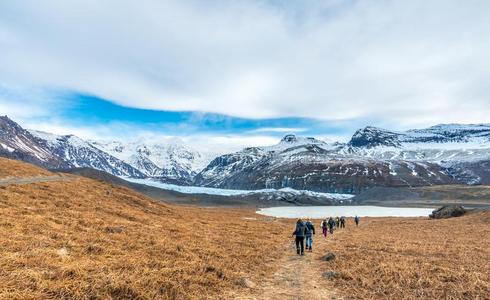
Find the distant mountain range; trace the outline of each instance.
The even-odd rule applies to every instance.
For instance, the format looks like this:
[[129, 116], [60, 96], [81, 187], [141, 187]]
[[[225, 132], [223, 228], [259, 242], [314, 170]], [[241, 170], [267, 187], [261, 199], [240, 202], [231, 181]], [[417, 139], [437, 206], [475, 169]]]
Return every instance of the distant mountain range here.
[[72, 135], [58, 135], [32, 130], [26, 130], [5, 116], [0, 118], [0, 156], [23, 160], [51, 169], [65, 169], [86, 167], [104, 171], [113, 175], [136, 178], [153, 178], [165, 182], [181, 184], [191, 184], [195, 174], [207, 165], [208, 160], [196, 151], [177, 142], [171, 143], [160, 143], [156, 141], [133, 141], [125, 143], [114, 141], [86, 141]]
[[246, 148], [238, 152], [212, 157], [179, 141], [140, 140], [136, 141], [86, 141], [71, 135], [61, 136], [25, 129], [7, 117], [0, 117], [0, 155], [29, 162], [49, 168], [70, 168], [87, 167], [105, 171], [114, 175], [136, 178], [149, 178], [170, 183], [234, 189], [275, 189], [288, 188], [333, 193], [357, 193], [375, 186], [388, 187], [403, 187], [448, 184], [490, 184], [490, 124], [465, 125], [454, 124], [433, 126], [429, 128], [396, 132], [374, 127], [358, 129], [348, 143], [326, 142], [314, 138], [287, 135], [275, 146]]
[[276, 188], [289, 187], [323, 192], [352, 193], [356, 194], [366, 189], [377, 186], [396, 187], [463, 183], [464, 184], [490, 184], [490, 125], [440, 125], [420, 130], [411, 130], [404, 132], [395, 132], [373, 127], [367, 127], [356, 132], [348, 143], [328, 143], [312, 138], [302, 138], [291, 135], [285, 136], [278, 145], [270, 147], [261, 147], [247, 148], [239, 152], [218, 157], [196, 176], [195, 181], [198, 185], [228, 188]]
[[159, 141], [140, 139], [137, 141], [133, 141], [125, 143], [118, 141], [91, 141], [92, 145], [121, 160], [127, 163], [144, 174], [143, 176], [170, 183], [192, 185], [194, 176], [206, 166], [212, 158], [190, 147], [185, 145], [180, 140], [166, 141]]

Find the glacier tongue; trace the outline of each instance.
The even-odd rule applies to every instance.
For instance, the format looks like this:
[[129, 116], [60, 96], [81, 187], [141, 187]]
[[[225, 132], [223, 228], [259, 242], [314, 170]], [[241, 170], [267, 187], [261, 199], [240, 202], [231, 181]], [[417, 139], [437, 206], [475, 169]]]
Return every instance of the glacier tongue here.
[[226, 189], [192, 186], [182, 186], [164, 183], [149, 179], [139, 179], [123, 177], [126, 180], [132, 182], [174, 191], [187, 194], [204, 194], [226, 196], [238, 196], [254, 194], [264, 194], [285, 193], [289, 193], [295, 195], [304, 195], [314, 197], [325, 198], [339, 200], [348, 200], [354, 197], [354, 195], [350, 194], [326, 193], [316, 192], [305, 190], [296, 190], [291, 188], [273, 189], [247, 190], [242, 190]]

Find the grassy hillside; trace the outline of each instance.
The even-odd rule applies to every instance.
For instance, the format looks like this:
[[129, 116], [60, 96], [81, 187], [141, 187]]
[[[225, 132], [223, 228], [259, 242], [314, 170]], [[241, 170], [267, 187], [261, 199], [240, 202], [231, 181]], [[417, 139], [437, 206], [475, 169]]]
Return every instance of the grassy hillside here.
[[14, 177], [37, 176], [45, 176], [54, 175], [54, 174], [46, 170], [27, 163], [22, 163], [18, 161], [0, 157], [0, 179], [10, 178]]
[[[44, 299], [48, 298], [81, 299], [113, 298], [120, 299], [164, 299], [215, 298], [219, 294], [230, 289], [239, 289], [240, 278], [263, 276], [272, 269], [267, 262], [281, 254], [277, 249], [283, 227], [280, 223], [273, 223], [264, 218], [258, 221], [245, 219], [252, 213], [236, 210], [219, 211], [202, 208], [191, 208], [170, 206], [154, 201], [131, 190], [84, 178], [76, 178], [70, 181], [40, 183], [0, 187], [0, 299]], [[0, 159], [0, 171], [3, 176], [21, 176], [24, 168], [26, 176], [49, 173], [26, 164]]]
[[[323, 299], [334, 297], [343, 299], [490, 299], [490, 212], [473, 213], [463, 217], [444, 220], [432, 220], [421, 218], [364, 218], [357, 229], [349, 219], [348, 227], [323, 240], [318, 233], [315, 239], [315, 251], [303, 257], [295, 256], [290, 237], [294, 220], [278, 220], [255, 215], [253, 210], [191, 207], [171, 205], [156, 201], [127, 188], [71, 175], [59, 181], [0, 186], [0, 299]], [[0, 178], [52, 176], [50, 172], [23, 163], [0, 159]], [[327, 262], [320, 259], [327, 251], [336, 254], [335, 261]], [[256, 284], [254, 288], [244, 288], [244, 277]], [[330, 279], [323, 277], [321, 273], [330, 271], [336, 274]]]

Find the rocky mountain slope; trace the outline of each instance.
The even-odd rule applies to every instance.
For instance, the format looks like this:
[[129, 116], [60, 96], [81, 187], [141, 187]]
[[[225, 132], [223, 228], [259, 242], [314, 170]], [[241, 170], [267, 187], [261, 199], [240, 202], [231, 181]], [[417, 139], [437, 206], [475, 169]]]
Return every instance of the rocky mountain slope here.
[[191, 184], [194, 176], [207, 165], [211, 159], [179, 141], [170, 142], [166, 141], [142, 140], [121, 142], [117, 141], [87, 141], [72, 135], [58, 135], [32, 130], [26, 130], [7, 117], [0, 117], [0, 156], [26, 161], [50, 169], [92, 168], [98, 170], [104, 171], [116, 176], [136, 178], [144, 178], [148, 177], [165, 182], [180, 184]]
[[348, 143], [327, 143], [311, 138], [301, 138], [291, 135], [285, 136], [277, 146], [248, 148], [238, 152], [221, 156], [215, 159], [201, 172], [195, 178], [196, 184], [213, 187], [251, 189], [287, 187], [324, 192], [349, 193], [357, 193], [375, 186], [404, 187], [462, 183], [467, 184], [490, 184], [490, 125], [438, 125], [427, 129], [402, 132], [393, 132], [373, 127], [367, 127], [356, 132]]
[[30, 131], [31, 134], [44, 143], [51, 153], [52, 154], [66, 162], [70, 166], [67, 168], [74, 168], [87, 167], [108, 172], [117, 176], [124, 176], [141, 178], [146, 176], [142, 172], [121, 160], [95, 147], [91, 144], [73, 135], [66, 135], [62, 136], [36, 131]]
[[0, 156], [25, 161], [48, 168], [67, 168], [72, 166], [70, 163], [53, 154], [45, 141], [38, 138], [5, 116], [0, 116]]
[[248, 190], [289, 188], [331, 193], [351, 193], [356, 194], [373, 187], [411, 187], [450, 184], [490, 184], [490, 124], [466, 125], [453, 124], [433, 126], [429, 128], [396, 132], [374, 127], [367, 127], [357, 130], [348, 143], [327, 142], [313, 138], [287, 135], [277, 145], [265, 147], [250, 147], [237, 152], [219, 156], [213, 159], [179, 141], [144, 140], [124, 141], [85, 141], [72, 135], [60, 136], [34, 131], [27, 131], [6, 117], [0, 117], [0, 155], [26, 161], [49, 168], [70, 168], [87, 167], [104, 171], [117, 176], [137, 178], [149, 178], [174, 184]]

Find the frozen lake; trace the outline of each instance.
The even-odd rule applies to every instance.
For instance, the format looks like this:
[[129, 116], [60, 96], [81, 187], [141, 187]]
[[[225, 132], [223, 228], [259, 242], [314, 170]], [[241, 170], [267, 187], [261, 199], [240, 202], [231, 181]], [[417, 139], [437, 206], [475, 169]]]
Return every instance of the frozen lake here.
[[338, 216], [353, 217], [356, 215], [363, 217], [427, 217], [435, 208], [407, 208], [391, 207], [369, 206], [309, 206], [293, 207], [289, 206], [287, 207], [278, 207], [264, 208], [257, 211], [258, 214], [275, 217], [286, 218], [306, 218], [306, 217], [319, 219], [331, 216]]

